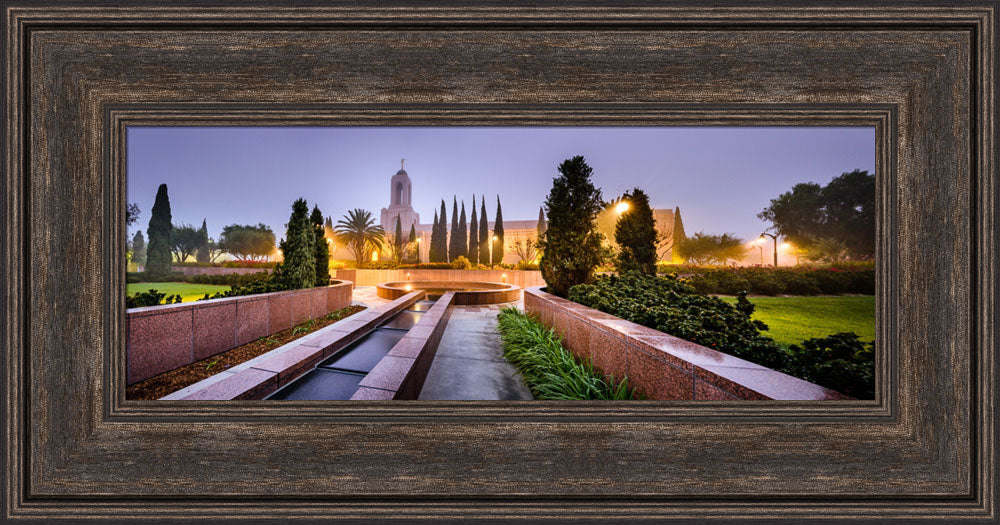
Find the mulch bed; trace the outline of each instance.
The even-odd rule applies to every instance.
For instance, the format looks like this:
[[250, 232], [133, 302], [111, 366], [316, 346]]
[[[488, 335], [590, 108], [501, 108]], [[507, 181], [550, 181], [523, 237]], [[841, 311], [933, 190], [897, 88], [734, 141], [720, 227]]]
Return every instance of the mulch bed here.
[[322, 318], [317, 318], [202, 360], [150, 378], [127, 387], [126, 392], [126, 400], [155, 400], [256, 357], [365, 309], [365, 306], [353, 305], [333, 312]]

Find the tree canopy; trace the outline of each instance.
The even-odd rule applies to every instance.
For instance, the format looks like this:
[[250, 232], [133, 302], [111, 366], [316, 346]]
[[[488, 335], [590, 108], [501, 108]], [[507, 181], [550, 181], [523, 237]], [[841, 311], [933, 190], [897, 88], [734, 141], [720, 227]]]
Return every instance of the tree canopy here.
[[377, 250], [381, 250], [385, 241], [385, 231], [381, 226], [376, 224], [371, 212], [361, 209], [355, 209], [348, 212], [337, 224], [335, 230], [338, 240], [344, 243], [354, 256], [357, 264], [371, 260], [373, 253]]
[[247, 261], [264, 261], [274, 252], [275, 244], [275, 235], [269, 226], [261, 223], [255, 226], [234, 224], [228, 225], [223, 228], [218, 245], [218, 249], [231, 255], [240, 260]]
[[171, 241], [172, 219], [167, 184], [162, 184], [158, 187], [147, 230], [148, 243], [147, 248], [147, 260], [145, 269], [148, 274], [163, 275], [168, 274], [171, 270]]
[[714, 235], [698, 232], [692, 236], [686, 237], [680, 242], [675, 244], [675, 248], [681, 257], [691, 264], [724, 264], [731, 259], [737, 260], [742, 258], [747, 250], [743, 240], [729, 233]]
[[275, 270], [274, 274], [279, 281], [290, 289], [314, 287], [316, 277], [315, 238], [315, 227], [310, 219], [308, 206], [305, 199], [300, 198], [292, 203], [292, 210], [286, 229], [285, 237], [279, 245], [283, 255], [283, 261]]
[[185, 262], [187, 258], [196, 254], [201, 244], [201, 236], [200, 232], [190, 225], [174, 225], [171, 231], [171, 248], [174, 256], [178, 262]]
[[842, 255], [847, 258], [865, 260], [874, 258], [875, 248], [875, 176], [866, 171], [854, 170], [834, 178], [825, 186], [811, 182], [796, 184], [788, 191], [771, 200], [769, 206], [759, 213], [757, 217], [772, 223], [774, 231], [800, 248], [807, 256], [830, 257], [838, 251], [832, 246], [840, 246], [843, 250]]
[[473, 193], [471, 209], [471, 217], [469, 227], [468, 258], [472, 265], [479, 265], [479, 222], [477, 217], [476, 200]]
[[328, 285], [330, 280], [329, 265], [330, 256], [329, 247], [325, 233], [324, 219], [321, 210], [315, 205], [309, 218], [313, 229], [313, 242], [315, 273], [315, 286], [324, 286]]
[[491, 261], [494, 266], [501, 264], [503, 260], [505, 248], [504, 233], [504, 229], [501, 204], [497, 195], [497, 209], [494, 224], [494, 231], [492, 241], [492, 250]]

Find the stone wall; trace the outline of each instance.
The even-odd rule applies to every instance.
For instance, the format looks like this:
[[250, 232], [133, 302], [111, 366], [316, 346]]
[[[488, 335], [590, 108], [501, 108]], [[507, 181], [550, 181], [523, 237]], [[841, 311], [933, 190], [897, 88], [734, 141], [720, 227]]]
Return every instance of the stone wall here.
[[579, 358], [592, 360], [595, 367], [617, 380], [628, 376], [629, 385], [642, 391], [648, 399], [661, 400], [838, 400], [850, 398], [837, 392], [788, 375], [628, 321], [544, 292], [537, 287], [524, 290], [524, 306], [527, 313], [536, 315], [543, 324], [554, 329], [563, 339], [563, 345]]
[[524, 288], [542, 286], [546, 284], [539, 271], [509, 270], [433, 270], [429, 269], [393, 270], [372, 270], [366, 269], [358, 270], [348, 269], [330, 271], [334, 278], [350, 280], [357, 286], [373, 286], [387, 282], [406, 281], [409, 273], [409, 280], [438, 281], [450, 281], [503, 282], [506, 275], [506, 283]]
[[126, 310], [127, 340], [127, 383], [132, 384], [247, 343], [350, 305], [352, 300], [353, 284], [348, 280], [330, 286], [253, 295], [130, 309]]

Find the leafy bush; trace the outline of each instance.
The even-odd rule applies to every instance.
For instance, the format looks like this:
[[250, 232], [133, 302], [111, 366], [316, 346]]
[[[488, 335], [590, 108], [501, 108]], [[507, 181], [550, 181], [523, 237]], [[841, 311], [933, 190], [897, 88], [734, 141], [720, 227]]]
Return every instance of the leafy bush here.
[[822, 338], [815, 338], [804, 341], [801, 345], [793, 345], [790, 349], [791, 358], [787, 373], [817, 384], [828, 385], [838, 385], [837, 390], [847, 395], [861, 399], [874, 399], [874, 342], [862, 342], [855, 333], [839, 333]]
[[463, 270], [472, 269], [472, 264], [465, 256], [459, 256], [451, 262], [451, 267], [454, 269]]
[[663, 277], [643, 276], [633, 272], [620, 276], [612, 275], [599, 278], [594, 284], [577, 285], [570, 289], [569, 299], [595, 309], [821, 385], [855, 397], [872, 399], [874, 392], [874, 343], [861, 343], [856, 334], [839, 334], [825, 338], [811, 339], [785, 349], [760, 332], [768, 329], [763, 322], [751, 319], [754, 307], [743, 292], [739, 293], [736, 306], [730, 305], [719, 298], [700, 294], [691, 283], [672, 274]]
[[534, 262], [528, 261], [520, 261], [515, 267], [516, 270], [529, 271], [539, 271], [539, 264]]
[[658, 272], [675, 274], [689, 279], [691, 284], [699, 293], [733, 295], [743, 291], [756, 295], [811, 295], [826, 294], [831, 295], [852, 293], [859, 294], [875, 294], [875, 271], [873, 263], [842, 263], [826, 266], [769, 267], [763, 266], [741, 267], [674, 265], [659, 263]]
[[159, 292], [155, 289], [151, 289], [146, 292], [140, 292], [126, 298], [126, 308], [130, 309], [142, 307], [155, 306], [162, 304], [175, 304], [181, 302], [181, 296], [176, 294], [168, 296], [164, 293]]
[[506, 308], [498, 315], [499, 329], [505, 358], [518, 369], [536, 399], [553, 400], [622, 400], [635, 398], [635, 394], [628, 386], [627, 378], [622, 378], [620, 384], [605, 380], [603, 374], [594, 369], [592, 362], [588, 361], [581, 363], [567, 350], [562, 346], [560, 338], [551, 330], [546, 328], [539, 322], [515, 308]]
[[187, 281], [192, 283], [218, 285], [240, 286], [244, 286], [256, 281], [267, 280], [270, 275], [266, 272], [257, 272], [249, 274], [240, 274], [234, 273], [230, 274], [210, 275], [193, 275], [187, 276]]

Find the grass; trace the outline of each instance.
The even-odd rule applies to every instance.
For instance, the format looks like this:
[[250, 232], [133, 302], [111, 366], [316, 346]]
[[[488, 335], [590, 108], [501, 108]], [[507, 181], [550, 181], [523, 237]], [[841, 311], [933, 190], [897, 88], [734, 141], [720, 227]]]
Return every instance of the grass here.
[[127, 289], [126, 294], [129, 296], [154, 289], [162, 293], [169, 295], [177, 294], [182, 297], [182, 302], [190, 302], [201, 298], [207, 293], [212, 294], [229, 290], [231, 286], [225, 285], [216, 285], [192, 283], [180, 282], [145, 282], [141, 283], [133, 283], [127, 284]]
[[[767, 324], [770, 329], [763, 333], [772, 338], [779, 344], [786, 347], [811, 338], [823, 337], [840, 332], [855, 332], [864, 341], [871, 341], [875, 339], [875, 296], [797, 296], [777, 297], [755, 296], [747, 298], [757, 307], [752, 317]], [[724, 300], [734, 305], [737, 298], [730, 296], [720, 296]]]
[[514, 308], [504, 308], [497, 317], [505, 358], [518, 369], [535, 398], [543, 400], [619, 400], [632, 399], [636, 396], [628, 387], [627, 377], [617, 384], [605, 380], [602, 373], [595, 370], [591, 362], [580, 362], [562, 346], [560, 338], [536, 320]]

